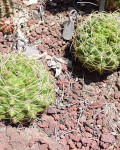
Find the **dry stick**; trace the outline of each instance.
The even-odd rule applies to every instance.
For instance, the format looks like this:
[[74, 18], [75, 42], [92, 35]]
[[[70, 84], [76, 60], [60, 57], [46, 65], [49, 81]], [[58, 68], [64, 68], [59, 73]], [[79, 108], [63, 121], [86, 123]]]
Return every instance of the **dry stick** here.
[[76, 132], [76, 130], [73, 130], [66, 132], [61, 136], [65, 136], [70, 133], [75, 132]]
[[65, 89], [64, 83], [62, 83], [62, 87], [63, 87], [62, 93], [60, 101], [63, 101], [64, 94], [65, 92], [64, 91], [64, 87]]
[[55, 146], [56, 150], [58, 147], [58, 141], [57, 143], [58, 139], [57, 141], [59, 131], [57, 134], [57, 127], [58, 129], [57, 123], [56, 121], [55, 131], [54, 129], [55, 139], [57, 144]]
[[[111, 103], [110, 104], [108, 103], [108, 104], [106, 104], [107, 105], [106, 107], [107, 107], [107, 112], [105, 111], [105, 115], [107, 116], [109, 112], [111, 112], [111, 110], [113, 110], [114, 109], [115, 110], [114, 107], [110, 106]], [[110, 128], [112, 128], [113, 131], [114, 131], [113, 123], [111, 122], [111, 116], [109, 116], [107, 117], [108, 123]], [[118, 113], [116, 112], [116, 113]], [[113, 118], [113, 119], [115, 119]], [[113, 109], [112, 109], [113, 108]], [[115, 112], [115, 111], [114, 111]]]
[[78, 131], [79, 129], [79, 121], [82, 115], [83, 110], [81, 109], [79, 113], [79, 116], [77, 122], [77, 127], [76, 127]]
[[[112, 88], [115, 81], [115, 77], [112, 81], [111, 87], [108, 89], [108, 92], [106, 97], [108, 98], [109, 96], [109, 94]], [[113, 75], [112, 74], [112, 76], [113, 76]], [[106, 92], [107, 92], [107, 91], [106, 90]], [[105, 95], [104, 94], [104, 96], [105, 96]]]

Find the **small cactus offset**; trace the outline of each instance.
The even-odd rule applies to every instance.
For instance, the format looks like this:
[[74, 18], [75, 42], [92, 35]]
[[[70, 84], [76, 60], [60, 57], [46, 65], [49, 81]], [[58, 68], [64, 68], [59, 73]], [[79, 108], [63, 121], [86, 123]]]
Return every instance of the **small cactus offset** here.
[[119, 67], [120, 63], [120, 18], [120, 14], [116, 12], [112, 13], [108, 13], [110, 14], [104, 13], [98, 13], [92, 14], [89, 16], [88, 16], [86, 20], [80, 23], [77, 27], [75, 35], [73, 42], [73, 45], [75, 49], [75, 53], [78, 58], [86, 68], [92, 71], [96, 70], [97, 71], [101, 74], [106, 71], [111, 71], [115, 70]]
[[12, 54], [10, 55], [4, 56], [0, 56], [0, 119], [9, 119], [14, 123], [18, 123], [26, 121], [30, 121], [32, 119], [36, 118], [37, 114], [45, 109], [45, 107], [50, 105], [50, 104], [54, 102], [55, 96], [54, 91], [53, 82], [51, 79], [50, 75], [46, 70], [44, 66], [41, 62], [36, 61], [38, 60], [31, 59], [19, 54]]
[[13, 9], [12, 7], [13, 3], [12, 5], [12, 0], [0, 0], [0, 18], [9, 17], [13, 14]]

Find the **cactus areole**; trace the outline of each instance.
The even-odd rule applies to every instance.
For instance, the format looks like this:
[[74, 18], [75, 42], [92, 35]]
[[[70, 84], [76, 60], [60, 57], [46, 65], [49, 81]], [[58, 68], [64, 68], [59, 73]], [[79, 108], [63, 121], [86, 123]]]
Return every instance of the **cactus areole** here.
[[53, 81], [51, 79], [49, 72], [47, 72], [43, 64], [39, 61], [25, 57], [26, 56], [15, 54], [11, 54], [13, 55], [1, 56], [0, 57], [0, 119], [8, 119], [15, 123], [23, 122], [27, 121], [27, 122], [36, 117], [38, 113], [43, 111], [45, 107], [50, 105], [54, 101], [55, 97], [53, 85]]
[[115, 70], [119, 67], [120, 63], [120, 14], [116, 12], [114, 13], [108, 13], [110, 14], [104, 13], [98, 13], [92, 14], [84, 21], [79, 24], [78, 24], [74, 38], [73, 43], [75, 50], [76, 57], [80, 60], [85, 67], [91, 71], [97, 71], [101, 74], [106, 71], [111, 71]]

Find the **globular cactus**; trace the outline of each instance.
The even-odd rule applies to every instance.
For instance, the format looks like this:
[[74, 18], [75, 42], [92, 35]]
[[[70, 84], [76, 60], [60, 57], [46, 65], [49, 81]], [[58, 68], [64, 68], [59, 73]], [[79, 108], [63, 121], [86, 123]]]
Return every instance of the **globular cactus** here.
[[55, 97], [54, 90], [53, 82], [50, 75], [46, 70], [43, 64], [39, 61], [29, 58], [26, 57], [20, 54], [12, 54], [5, 56], [0, 55], [0, 119], [10, 119], [13, 123], [17, 123], [26, 121], [30, 121], [31, 119], [36, 118], [37, 114], [45, 109], [45, 107], [50, 105], [50, 104], [54, 102]]
[[12, 7], [13, 5], [12, 0], [0, 0], [0, 18], [6, 17], [10, 17], [13, 13], [13, 8]]
[[75, 53], [78, 58], [86, 68], [92, 71], [96, 70], [101, 74], [106, 71], [112, 71], [116, 69], [117, 69], [120, 64], [120, 14], [116, 12], [117, 13], [108, 13], [110, 14], [104, 13], [98, 13], [92, 14], [85, 19], [87, 20], [85, 20], [79, 24], [78, 24], [73, 42], [73, 45], [75, 49]]
[[3, 17], [5, 18], [0, 19], [0, 32], [1, 30], [4, 34], [8, 34], [13, 32], [14, 31], [14, 27], [13, 20], [9, 18]]

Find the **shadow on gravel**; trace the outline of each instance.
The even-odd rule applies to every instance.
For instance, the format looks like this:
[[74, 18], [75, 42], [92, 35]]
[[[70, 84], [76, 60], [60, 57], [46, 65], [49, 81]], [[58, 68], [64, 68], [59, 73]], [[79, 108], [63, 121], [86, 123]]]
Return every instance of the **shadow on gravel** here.
[[[43, 113], [41, 112], [40, 114], [39, 112], [36, 119], [32, 119], [27, 121], [23, 120], [25, 121], [14, 124], [16, 123], [14, 123], [9, 119], [4, 119], [0, 121], [1, 122], [5, 125], [7, 126], [11, 126], [16, 128], [20, 128], [24, 127], [29, 128], [31, 126], [35, 126], [33, 125], [37, 124], [37, 122], [39, 119], [39, 117], [40, 119]], [[0, 150], [1, 150], [1, 149], [0, 148]]]
[[[78, 3], [79, 0], [52, 0], [52, 2], [49, 0], [47, 0], [46, 3], [46, 10], [50, 12], [54, 15], [59, 12], [68, 11], [69, 6], [70, 7], [73, 7], [75, 9], [79, 12], [79, 11], [83, 14], [88, 14], [94, 11], [98, 11], [99, 10], [99, 6], [96, 5], [98, 4], [95, 4], [95, 0], [84, 0], [80, 2], [89, 2], [91, 3], [81, 4], [83, 5], [79, 4]], [[93, 5], [94, 3], [95, 5]]]
[[[67, 69], [71, 72], [72, 72], [73, 79], [74, 78], [78, 77], [81, 81], [82, 80], [84, 79], [85, 84], [95, 83], [100, 82], [102, 82], [107, 79], [107, 77], [111, 75], [113, 72], [107, 72], [101, 75], [97, 72], [95, 71], [91, 72], [85, 68], [84, 67], [80, 61], [76, 58], [75, 57], [74, 53], [74, 49], [71, 45], [70, 43], [65, 50], [65, 54], [64, 57], [70, 60], [71, 62], [72, 60], [72, 70], [71, 68]], [[119, 67], [117, 71], [119, 71], [120, 69]]]

